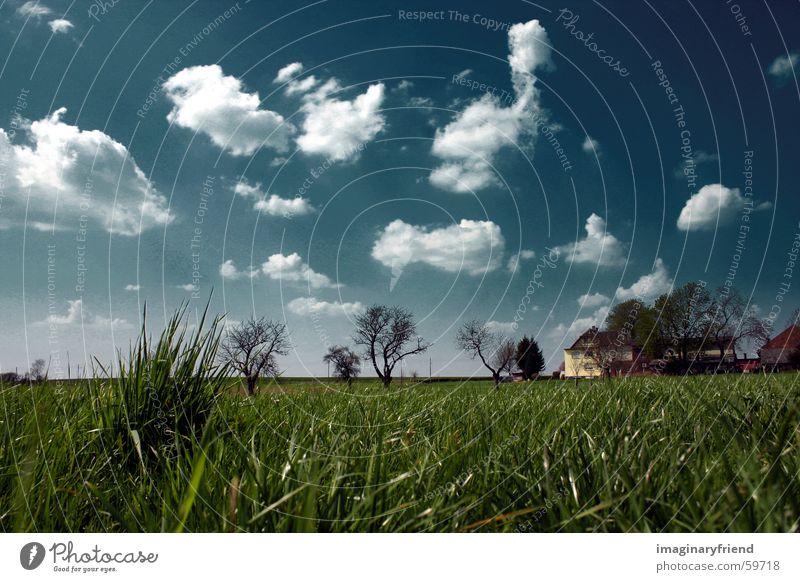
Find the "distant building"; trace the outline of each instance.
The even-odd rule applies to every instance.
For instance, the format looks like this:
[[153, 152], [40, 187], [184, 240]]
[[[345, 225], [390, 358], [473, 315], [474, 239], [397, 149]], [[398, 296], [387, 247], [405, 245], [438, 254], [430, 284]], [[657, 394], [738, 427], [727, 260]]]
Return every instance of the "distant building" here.
[[[736, 355], [731, 338], [724, 338], [719, 342], [725, 347], [721, 348], [714, 342], [707, 338], [698, 338], [689, 342], [691, 347], [687, 351], [687, 361], [683, 366], [682, 373], [703, 373], [734, 372], [738, 371]], [[674, 349], [667, 349], [663, 358], [668, 361], [678, 362], [678, 355]]]
[[626, 376], [645, 372], [647, 368], [647, 362], [640, 347], [633, 344], [629, 335], [623, 332], [600, 331], [597, 327], [592, 327], [581, 335], [570, 347], [564, 350], [564, 378], [592, 378], [604, 376]]
[[778, 371], [790, 369], [793, 367], [790, 361], [790, 356], [794, 350], [800, 348], [800, 326], [792, 325], [787, 328], [765, 344], [760, 351], [761, 366], [769, 371]]

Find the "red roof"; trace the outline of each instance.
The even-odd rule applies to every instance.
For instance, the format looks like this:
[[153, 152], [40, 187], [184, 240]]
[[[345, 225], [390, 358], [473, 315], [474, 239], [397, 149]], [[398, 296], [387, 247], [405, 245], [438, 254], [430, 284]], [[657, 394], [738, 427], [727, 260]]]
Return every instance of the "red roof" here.
[[800, 326], [791, 325], [772, 339], [762, 346], [762, 349], [768, 349], [791, 350], [800, 347]]

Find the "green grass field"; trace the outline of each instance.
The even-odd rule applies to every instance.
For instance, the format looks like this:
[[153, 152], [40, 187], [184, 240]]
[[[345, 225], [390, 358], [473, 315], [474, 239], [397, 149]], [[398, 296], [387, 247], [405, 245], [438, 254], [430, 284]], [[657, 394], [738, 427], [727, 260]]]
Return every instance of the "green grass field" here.
[[264, 386], [255, 397], [241, 396], [214, 362], [216, 333], [185, 337], [175, 325], [167, 329], [159, 342], [135, 347], [114, 378], [27, 386], [0, 386], [0, 531], [57, 531], [256, 531], [261, 532], [506, 531], [797, 531], [800, 514], [800, 376], [794, 374], [638, 379], [573, 383], [558, 381], [506, 384], [497, 392], [486, 382], [393, 385], [389, 391], [370, 381], [347, 385], [297, 380]]
[[219, 398], [205, 425], [196, 427], [169, 448], [150, 450], [139, 429], [117, 430], [104, 419], [115, 406], [113, 390], [79, 385], [59, 389], [56, 385], [1, 388], [0, 527], [5, 531], [666, 531], [795, 531], [800, 517], [800, 471], [797, 375], [769, 377], [661, 378], [602, 383], [544, 382], [506, 385], [498, 393], [486, 383], [422, 385], [386, 389], [363, 383], [349, 393], [293, 383], [284, 393], [278, 386], [252, 398], [230, 395]]

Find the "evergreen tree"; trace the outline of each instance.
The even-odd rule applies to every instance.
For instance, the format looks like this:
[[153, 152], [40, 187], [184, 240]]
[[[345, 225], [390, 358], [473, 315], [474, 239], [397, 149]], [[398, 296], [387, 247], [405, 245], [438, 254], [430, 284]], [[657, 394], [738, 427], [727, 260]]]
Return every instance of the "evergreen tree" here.
[[516, 358], [518, 366], [523, 375], [524, 379], [531, 380], [537, 374], [544, 370], [545, 364], [543, 354], [535, 339], [531, 339], [525, 336], [518, 342]]

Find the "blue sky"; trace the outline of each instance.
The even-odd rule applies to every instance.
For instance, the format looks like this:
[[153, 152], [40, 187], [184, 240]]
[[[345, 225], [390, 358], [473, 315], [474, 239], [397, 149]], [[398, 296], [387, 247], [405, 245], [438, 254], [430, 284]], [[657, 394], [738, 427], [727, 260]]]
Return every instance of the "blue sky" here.
[[[478, 366], [453, 348], [454, 331], [464, 319], [487, 319], [500, 332], [536, 335], [553, 370], [561, 363], [560, 348], [588, 326], [601, 323], [612, 302], [632, 297], [651, 298], [689, 280], [703, 280], [713, 289], [729, 281], [779, 327], [798, 302], [793, 261], [800, 229], [797, 59], [800, 52], [798, 6], [790, 2], [457, 2], [191, 2], [0, 1], [0, 327], [0, 369], [26, 368], [36, 356], [54, 360], [52, 375], [66, 374], [67, 351], [73, 369], [93, 355], [106, 362], [137, 334], [145, 301], [152, 330], [185, 300], [194, 314], [211, 297], [212, 309], [236, 323], [254, 313], [287, 320], [295, 350], [280, 362], [288, 375], [323, 374], [322, 356], [328, 343], [349, 343], [352, 314], [374, 302], [406, 305], [416, 313], [421, 334], [431, 342], [434, 374], [473, 373]], [[406, 363], [404, 372], [428, 373], [428, 355]]]

